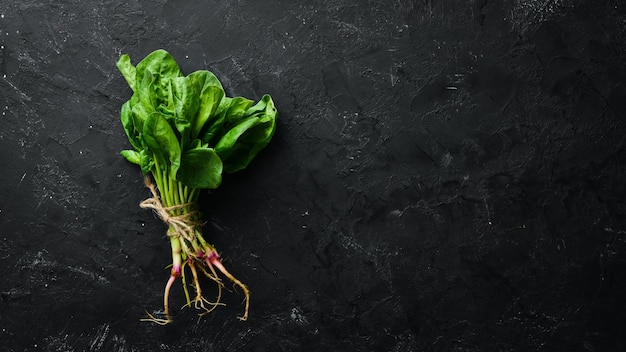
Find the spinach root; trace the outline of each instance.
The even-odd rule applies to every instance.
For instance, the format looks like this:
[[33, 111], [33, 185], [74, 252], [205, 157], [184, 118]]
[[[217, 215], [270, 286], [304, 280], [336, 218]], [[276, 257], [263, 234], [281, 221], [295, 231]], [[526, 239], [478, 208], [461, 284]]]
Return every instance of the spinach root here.
[[[247, 286], [230, 273], [224, 266], [215, 247], [207, 242], [202, 235], [199, 214], [195, 208], [197, 199], [199, 193], [197, 189], [190, 189], [178, 182], [169, 180], [165, 183], [158, 172], [155, 176], [156, 186], [148, 176], [144, 178], [145, 183], [152, 193], [152, 197], [142, 202], [140, 207], [152, 209], [168, 226], [167, 234], [170, 242], [172, 254], [172, 265], [169, 278], [165, 287], [164, 298], [164, 318], [158, 318], [148, 312], [148, 318], [140, 319], [162, 325], [169, 324], [172, 320], [169, 308], [169, 293], [174, 282], [180, 277], [182, 282], [188, 306], [201, 310], [200, 317], [214, 310], [217, 306], [224, 305], [220, 300], [224, 285], [219, 276], [218, 271], [234, 284], [242, 289], [245, 297], [245, 306], [243, 315], [239, 316], [239, 320], [247, 320], [250, 300], [250, 292]], [[217, 284], [218, 294], [214, 302], [209, 301], [203, 296], [198, 271]], [[186, 279], [187, 267], [192, 275], [193, 284], [191, 285], [195, 290], [195, 298], [191, 298]], [[160, 197], [158, 190], [168, 190]]]

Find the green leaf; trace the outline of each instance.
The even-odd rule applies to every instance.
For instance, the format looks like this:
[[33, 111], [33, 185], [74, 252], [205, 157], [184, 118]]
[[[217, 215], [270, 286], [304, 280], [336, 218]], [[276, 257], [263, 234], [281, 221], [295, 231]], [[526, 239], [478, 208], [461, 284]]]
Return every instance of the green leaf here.
[[199, 106], [199, 101], [198, 97], [199, 93], [193, 81], [185, 77], [177, 77], [170, 80], [171, 82], [172, 101], [175, 115], [174, 123], [181, 137], [181, 145], [185, 146], [187, 144], [193, 139], [191, 131], [191, 127], [194, 122]]
[[139, 154], [140, 162], [140, 166], [143, 174], [145, 175], [152, 171], [152, 170], [154, 166], [154, 161], [151, 154], [145, 149], [142, 149]]
[[140, 157], [140, 153], [134, 150], [123, 150], [119, 153], [124, 157], [130, 162], [134, 164], [140, 165], [141, 164]]
[[193, 81], [198, 87], [202, 87], [215, 86], [223, 89], [222, 85], [218, 78], [211, 72], [207, 70], [198, 70], [186, 76]]
[[246, 98], [240, 97], [231, 98], [229, 97], [224, 97], [221, 101], [219, 106], [215, 113], [216, 117], [212, 123], [202, 134], [201, 138], [204, 144], [213, 146], [223, 137], [226, 132], [234, 126], [239, 123], [244, 116], [246, 111], [253, 103], [253, 101]]
[[142, 132], [145, 121], [152, 111], [146, 110], [145, 105], [138, 103], [131, 106], [132, 119], [135, 130]]
[[164, 170], [168, 168], [165, 162], [169, 162], [169, 170], [174, 178], [180, 164], [181, 154], [181, 150], [179, 141], [174, 131], [163, 114], [156, 112], [148, 116], [143, 127], [143, 138], [146, 145], [150, 150], [157, 157], [157, 161]]
[[245, 114], [245, 118], [237, 125], [224, 134], [216, 145], [215, 150], [222, 160], [224, 164], [224, 172], [231, 173], [238, 171], [247, 167], [252, 160], [269, 142], [274, 134], [277, 111], [271, 98], [269, 95], [265, 95], [256, 105], [248, 110]]
[[243, 97], [235, 97], [231, 99], [231, 100], [226, 111], [224, 112], [225, 116], [224, 123], [224, 127], [227, 131], [234, 126], [240, 123], [242, 119], [247, 117], [246, 113], [248, 109], [255, 103], [251, 100]]
[[130, 88], [135, 92], [136, 74], [136, 68], [132, 64], [130, 60], [130, 56], [126, 54], [121, 55], [117, 63], [118, 68], [127, 82]]
[[133, 114], [130, 106], [130, 100], [122, 105], [120, 114], [123, 127], [128, 138], [130, 142], [134, 149], [139, 150], [141, 149], [141, 141], [139, 135], [139, 131], [135, 127], [133, 120]]
[[141, 81], [140, 82], [137, 95], [139, 104], [143, 105], [144, 109], [150, 113], [156, 111], [156, 107], [158, 106], [159, 94], [155, 83], [156, 77], [150, 70], [146, 70]]
[[216, 122], [216, 112], [225, 94], [222, 85], [214, 74], [205, 70], [200, 71], [197, 71], [187, 76], [189, 80], [193, 82], [200, 91], [199, 96], [199, 109], [193, 123], [191, 134], [192, 138], [196, 138], [200, 135], [201, 131], [206, 124], [210, 125]]
[[135, 130], [142, 133], [145, 121], [150, 114], [154, 112], [157, 104], [155, 97], [157, 93], [154, 88], [154, 77], [150, 71], [146, 71], [142, 80], [137, 86], [137, 90], [128, 103], [132, 114], [132, 119]]
[[188, 121], [192, 121], [195, 117], [199, 107], [198, 97], [199, 93], [193, 81], [185, 77], [177, 77], [172, 79], [171, 80], [171, 85], [174, 108], [175, 115], [179, 118], [182, 118]]
[[149, 54], [140, 62], [136, 65], [136, 81], [141, 82], [146, 71], [150, 71], [154, 76], [158, 77], [158, 84], [163, 88], [167, 85], [167, 81], [172, 78], [181, 76], [183, 75], [178, 65], [172, 56], [166, 50], [159, 49]]
[[129, 55], [122, 55], [116, 65], [134, 93], [130, 99], [121, 106], [120, 117], [124, 130], [134, 150], [125, 150], [120, 153], [129, 161], [139, 165], [144, 174], [154, 171], [155, 165], [168, 172], [168, 176], [195, 188], [217, 188], [221, 183], [223, 172], [233, 172], [244, 169], [273, 136], [277, 112], [270, 97], [266, 95], [257, 104], [243, 97], [227, 97], [220, 82], [214, 74], [205, 70], [197, 71], [185, 77], [171, 55], [163, 50], [155, 50], [133, 67]]
[[188, 150], [182, 155], [180, 167], [176, 176], [177, 180], [189, 187], [196, 188], [205, 188], [216, 189], [221, 183], [223, 166], [221, 160], [212, 148], [196, 148]]

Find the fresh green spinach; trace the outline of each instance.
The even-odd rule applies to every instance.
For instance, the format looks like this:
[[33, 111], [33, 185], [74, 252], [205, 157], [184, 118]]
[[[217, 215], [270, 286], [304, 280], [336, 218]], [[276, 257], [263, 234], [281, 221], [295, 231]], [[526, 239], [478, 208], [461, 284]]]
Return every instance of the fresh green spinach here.
[[[225, 269], [215, 248], [206, 241], [202, 235], [200, 215], [197, 210], [196, 203], [201, 189], [214, 189], [220, 186], [224, 173], [232, 173], [246, 168], [255, 157], [270, 141], [276, 128], [277, 110], [271, 97], [265, 94], [256, 104], [251, 100], [241, 97], [227, 97], [217, 76], [206, 70], [200, 70], [185, 76], [172, 56], [164, 50], [155, 50], [134, 66], [127, 54], [122, 55], [116, 64], [133, 92], [131, 98], [122, 105], [120, 113], [122, 125], [132, 148], [120, 152], [131, 163], [139, 165], [153, 196], [142, 203], [142, 207], [153, 209], [168, 225], [168, 235], [172, 251], [172, 269], [164, 294], [165, 318], [158, 318], [149, 313], [148, 321], [164, 324], [171, 322], [168, 299], [172, 283], [180, 276], [188, 305], [203, 310], [200, 315], [206, 314], [218, 306], [223, 285], [216, 272], [219, 271], [242, 289], [246, 297], [245, 310], [240, 319], [246, 320], [248, 316], [249, 300], [249, 289]], [[210, 302], [202, 296], [198, 277], [201, 272], [218, 284], [219, 292], [216, 302]], [[185, 275], [187, 267], [192, 276], [196, 296], [191, 299]]]

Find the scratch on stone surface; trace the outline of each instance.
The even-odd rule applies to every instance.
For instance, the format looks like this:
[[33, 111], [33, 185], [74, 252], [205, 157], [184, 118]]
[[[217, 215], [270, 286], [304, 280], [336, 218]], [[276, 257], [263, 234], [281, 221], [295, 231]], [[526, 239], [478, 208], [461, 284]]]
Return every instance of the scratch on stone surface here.
[[16, 188], [20, 186], [25, 178], [27, 174], [28, 173], [24, 173], [20, 179], [16, 187]]
[[90, 345], [90, 351], [100, 351], [102, 347], [108, 336], [110, 330], [110, 326], [108, 323], [104, 323], [106, 324], [101, 325], [98, 329], [95, 336]]
[[81, 267], [68, 265], [63, 264], [56, 261], [44, 258], [45, 251], [39, 251], [31, 261], [28, 256], [20, 259], [17, 264], [23, 268], [35, 269], [38, 268], [53, 268], [63, 270], [67, 270], [84, 276], [95, 281], [100, 284], [110, 284], [110, 282], [107, 278], [85, 269]]
[[567, 6], [567, 0], [516, 0], [510, 15], [512, 23], [512, 27], [522, 33], [535, 26], [544, 22], [552, 17]]
[[347, 250], [351, 250], [362, 254], [369, 254], [363, 247], [363, 246], [355, 241], [353, 237], [347, 236], [342, 233], [338, 233], [339, 237], [340, 243], [343, 248]]
[[605, 232], [614, 233], [619, 234], [617, 235], [622, 235], [626, 234], [626, 230], [616, 230], [610, 227], [605, 227], [604, 230]]
[[487, 204], [487, 199], [484, 199], [483, 201], [485, 206], [487, 217], [487, 221], [489, 225], [492, 225], [491, 213], [490, 210], [488, 202]]
[[63, 334], [62, 332], [61, 336], [49, 336], [45, 338], [45, 340], [47, 351], [64, 352], [71, 352], [76, 350], [68, 343], [69, 334]]
[[30, 96], [29, 96], [23, 92], [16, 86], [10, 81], [5, 77], [3, 77], [3, 79], [13, 90], [17, 92], [20, 97], [23, 103], [25, 101], [30, 101], [32, 100]]

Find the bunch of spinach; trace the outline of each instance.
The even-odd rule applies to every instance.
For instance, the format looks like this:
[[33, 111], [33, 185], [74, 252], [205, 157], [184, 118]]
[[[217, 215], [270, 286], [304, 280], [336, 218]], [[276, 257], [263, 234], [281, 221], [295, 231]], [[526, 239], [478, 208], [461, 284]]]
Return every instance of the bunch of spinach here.
[[[246, 320], [248, 316], [249, 300], [249, 289], [226, 270], [216, 249], [204, 239], [201, 229], [201, 220], [196, 204], [201, 189], [214, 189], [220, 186], [223, 173], [232, 173], [246, 168], [251, 161], [271, 140], [276, 126], [277, 111], [270, 96], [265, 94], [257, 103], [243, 97], [227, 97], [220, 82], [214, 74], [206, 70], [200, 70], [185, 76], [172, 56], [164, 50], [155, 50], [134, 67], [128, 55], [122, 55], [116, 64], [133, 92], [132, 97], [121, 106], [121, 122], [132, 148], [120, 153], [129, 161], [140, 166], [153, 197], [143, 202], [141, 207], [152, 208], [168, 225], [168, 232], [172, 253], [172, 264], [170, 277], [165, 288], [164, 301], [164, 318], [157, 318], [148, 312], [149, 320], [163, 325], [171, 321], [168, 305], [169, 292], [176, 278], [181, 277], [187, 305], [205, 310], [199, 315], [206, 314], [220, 304], [222, 283], [217, 272], [221, 273], [242, 289], [245, 295], [245, 312], [239, 319]], [[199, 281], [199, 274], [204, 274], [218, 284], [218, 296], [216, 302], [210, 302], [202, 296]], [[185, 275], [187, 267], [192, 275], [195, 297], [191, 299]]]

